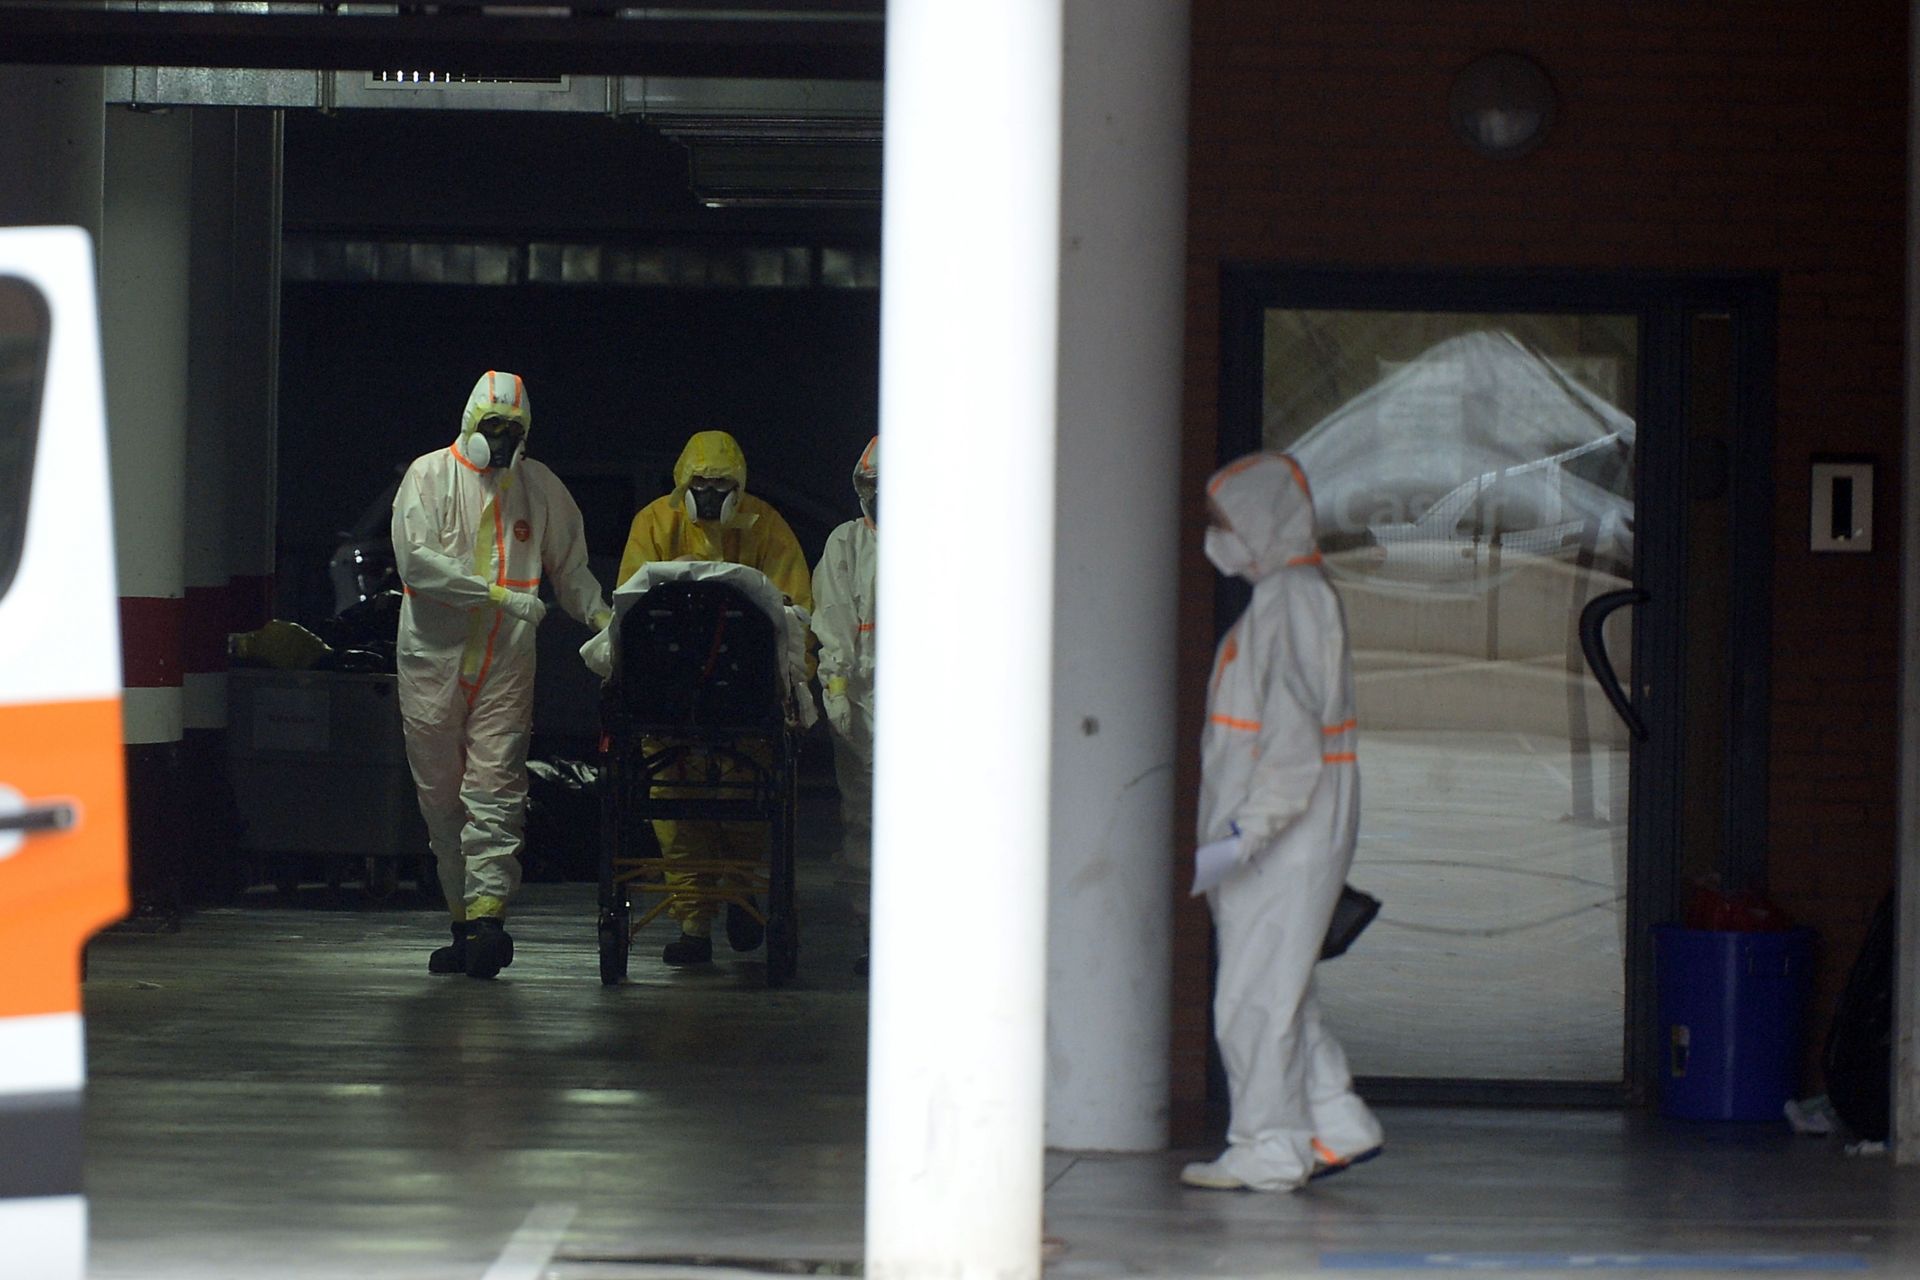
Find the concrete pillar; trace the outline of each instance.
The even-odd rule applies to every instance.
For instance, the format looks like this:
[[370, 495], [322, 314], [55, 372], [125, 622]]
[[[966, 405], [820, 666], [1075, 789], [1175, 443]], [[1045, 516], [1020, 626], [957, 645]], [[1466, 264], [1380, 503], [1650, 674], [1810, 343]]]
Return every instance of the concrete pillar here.
[[[1903, 1164], [1920, 1164], [1920, 655], [1914, 651], [1920, 635], [1920, 114], [1909, 112], [1905, 402], [1906, 438], [1900, 508], [1902, 512], [1902, 642], [1898, 841], [1898, 922], [1892, 1132], [1895, 1160]], [[1920, 0], [1910, 4], [1908, 72], [1915, 92], [1920, 94]]]
[[0, 170], [9, 176], [0, 186], [0, 225], [76, 225], [86, 228], [97, 240], [101, 229], [104, 137], [103, 74], [99, 68], [35, 67], [0, 67], [0, 119], [7, 123], [0, 131]]
[[[974, 1277], [1014, 1280], [1040, 1275], [1049, 744], [1059, 259], [1061, 0], [894, 0], [888, 7], [880, 416], [888, 469], [887, 532], [881, 547], [865, 1274], [880, 1280]], [[971, 570], [964, 599], [930, 565], [950, 562], [962, 541]], [[978, 890], [960, 905], [956, 885]]]
[[235, 121], [235, 174], [231, 311], [229, 475], [227, 505], [231, 632], [256, 629], [271, 617], [276, 553], [277, 424], [283, 114], [278, 111], [241, 110]]
[[1184, 0], [1066, 0], [1065, 41], [1058, 512], [1055, 583], [1052, 874], [1048, 938], [1047, 1145], [1078, 1150], [1142, 1151], [1163, 1148], [1168, 1140], [1173, 771], [1175, 708], [1178, 484], [1183, 390], [1188, 7]]
[[187, 378], [185, 573], [182, 666], [184, 796], [189, 798], [187, 838], [183, 852], [185, 895], [189, 902], [220, 901], [233, 889], [232, 811], [225, 782], [227, 707], [227, 635], [231, 616], [229, 534], [226, 512], [232, 409], [233, 296], [235, 269], [234, 222], [237, 111], [205, 107], [191, 112], [192, 181], [189, 348]]
[[178, 914], [180, 885], [180, 742], [184, 728], [183, 675], [188, 354], [192, 139], [188, 112], [137, 112], [115, 109], [106, 113], [105, 196], [100, 250], [102, 323], [126, 689], [122, 710], [128, 751], [129, 829], [135, 916], [167, 922]]

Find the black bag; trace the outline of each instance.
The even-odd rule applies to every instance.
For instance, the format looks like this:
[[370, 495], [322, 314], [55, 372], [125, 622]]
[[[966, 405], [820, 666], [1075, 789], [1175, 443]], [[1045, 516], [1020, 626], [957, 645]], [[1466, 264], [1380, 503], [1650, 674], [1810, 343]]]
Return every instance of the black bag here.
[[736, 588], [719, 581], [688, 580], [659, 583], [625, 610], [620, 619], [618, 694], [627, 712], [644, 723], [735, 727], [740, 728], [782, 724], [782, 655], [773, 621]]
[[1380, 911], [1381, 900], [1349, 886], [1343, 886], [1324, 940], [1320, 960], [1332, 959], [1344, 954]]
[[1836, 1115], [1861, 1139], [1885, 1142], [1890, 1130], [1891, 1077], [1894, 1030], [1895, 933], [1895, 894], [1890, 891], [1879, 904], [1839, 1001], [1824, 1048], [1823, 1068], [1829, 1099]]

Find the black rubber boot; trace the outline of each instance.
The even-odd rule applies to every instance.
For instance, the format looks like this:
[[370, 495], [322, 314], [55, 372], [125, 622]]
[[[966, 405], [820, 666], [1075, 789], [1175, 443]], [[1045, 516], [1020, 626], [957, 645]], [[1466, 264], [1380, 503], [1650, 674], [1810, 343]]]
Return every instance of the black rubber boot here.
[[470, 978], [491, 979], [512, 963], [513, 955], [512, 939], [499, 918], [484, 918], [473, 922], [473, 933], [468, 942], [465, 972]]
[[[736, 951], [750, 951], [760, 946], [764, 938], [764, 926], [749, 910], [737, 903], [728, 903], [726, 911], [726, 933], [730, 947]], [[748, 898], [757, 905], [758, 901]]]
[[661, 957], [667, 965], [679, 967], [710, 963], [712, 959], [712, 946], [710, 938], [682, 933], [679, 938], [665, 945]]
[[437, 948], [430, 955], [428, 964], [429, 974], [446, 975], [465, 972], [471, 926], [466, 922], [455, 922], [451, 925], [452, 945]]

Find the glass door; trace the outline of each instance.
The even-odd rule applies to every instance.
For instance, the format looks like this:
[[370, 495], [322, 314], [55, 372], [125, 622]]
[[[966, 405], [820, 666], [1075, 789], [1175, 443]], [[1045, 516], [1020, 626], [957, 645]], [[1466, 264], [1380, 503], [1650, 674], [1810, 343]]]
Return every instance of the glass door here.
[[[1578, 621], [1590, 601], [1633, 584], [1640, 327], [1637, 315], [1271, 309], [1264, 311], [1262, 445], [1297, 457], [1313, 489], [1326, 567], [1344, 601], [1355, 668], [1361, 731], [1362, 822], [1353, 882], [1388, 904], [1361, 947], [1317, 973], [1321, 998], [1360, 1076], [1620, 1083], [1624, 1077], [1630, 741], [1583, 656]], [[1623, 679], [1631, 682], [1631, 611], [1619, 611], [1607, 622], [1606, 644]]]
[[[1765, 278], [1574, 273], [1369, 272], [1232, 266], [1223, 275], [1221, 459], [1262, 448], [1293, 452], [1312, 484], [1327, 569], [1347, 612], [1359, 698], [1362, 814], [1352, 884], [1384, 899], [1382, 914], [1351, 952], [1315, 972], [1326, 1014], [1374, 1096], [1497, 1102], [1608, 1101], [1647, 1096], [1657, 1058], [1650, 926], [1677, 918], [1684, 886], [1697, 876], [1752, 884], [1763, 868], [1767, 773], [1773, 289]], [[1245, 604], [1244, 588], [1228, 581], [1217, 593], [1223, 628]]]

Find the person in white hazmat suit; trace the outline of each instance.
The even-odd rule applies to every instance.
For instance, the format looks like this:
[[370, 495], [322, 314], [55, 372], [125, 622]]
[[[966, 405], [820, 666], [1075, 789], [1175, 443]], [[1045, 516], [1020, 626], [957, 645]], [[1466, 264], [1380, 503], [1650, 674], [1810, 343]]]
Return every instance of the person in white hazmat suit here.
[[1235, 866], [1207, 895], [1219, 943], [1214, 1022], [1230, 1086], [1229, 1147], [1218, 1159], [1185, 1167], [1181, 1182], [1201, 1188], [1289, 1191], [1378, 1153], [1383, 1130], [1353, 1089], [1344, 1051], [1322, 1023], [1312, 974], [1354, 853], [1359, 807], [1354, 686], [1342, 607], [1320, 564], [1308, 481], [1291, 457], [1258, 453], [1229, 464], [1210, 479], [1206, 554], [1218, 570], [1252, 583], [1252, 601], [1218, 646], [1203, 731], [1198, 836], [1201, 845], [1229, 841]]
[[404, 595], [397, 644], [398, 688], [406, 751], [452, 921], [452, 943], [431, 953], [429, 972], [491, 978], [512, 961], [512, 941], [504, 926], [506, 908], [519, 883], [535, 673], [535, 629], [546, 613], [537, 591], [546, 579], [566, 612], [599, 630], [612, 615], [590, 570], [582, 516], [566, 488], [546, 466], [525, 456], [531, 413], [525, 383], [515, 374], [490, 371], [474, 384], [455, 443], [414, 460], [400, 482], [393, 506], [392, 539]]
[[[872, 796], [879, 440], [871, 439], [854, 467], [852, 480], [863, 514], [833, 529], [812, 579], [814, 606], [812, 628], [819, 645], [818, 670], [824, 710], [833, 736], [835, 768], [841, 803], [842, 837], [835, 859], [836, 880], [848, 891], [855, 914], [865, 921], [870, 911], [871, 822]], [[864, 953], [855, 968], [864, 972]]]

